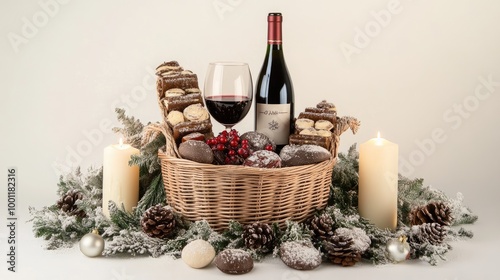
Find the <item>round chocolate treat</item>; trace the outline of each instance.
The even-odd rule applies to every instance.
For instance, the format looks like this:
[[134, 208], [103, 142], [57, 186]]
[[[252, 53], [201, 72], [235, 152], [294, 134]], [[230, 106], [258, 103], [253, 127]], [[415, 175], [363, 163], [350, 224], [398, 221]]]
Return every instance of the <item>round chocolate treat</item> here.
[[271, 151], [265, 150], [259, 150], [254, 152], [247, 158], [245, 160], [243, 163], [244, 166], [256, 167], [261, 168], [280, 168], [281, 166], [281, 159], [277, 153]]
[[248, 272], [253, 269], [253, 260], [249, 252], [239, 249], [226, 249], [217, 255], [214, 262], [218, 269], [225, 273], [230, 274], [243, 274]]
[[211, 263], [215, 256], [215, 250], [212, 245], [208, 242], [202, 239], [198, 239], [191, 242], [184, 247], [181, 253], [181, 257], [184, 262], [188, 265], [193, 268], [203, 268]]
[[264, 134], [254, 131], [250, 131], [241, 135], [240, 139], [243, 140], [247, 139], [250, 150], [255, 151], [261, 150], [265, 150], [268, 144], [272, 145], [273, 150], [277, 149], [276, 148], [276, 145], [269, 137]]
[[183, 142], [179, 145], [179, 153], [182, 158], [190, 160], [201, 163], [213, 163], [213, 153], [209, 145], [202, 141], [192, 140], [188, 140]]
[[311, 270], [317, 267], [321, 264], [321, 253], [309, 242], [291, 241], [282, 243], [280, 247], [280, 252], [281, 260], [288, 266], [295, 269], [300, 270]]
[[306, 144], [304, 145], [288, 145], [284, 146], [280, 153], [281, 158], [283, 167], [288, 166], [295, 166], [313, 164], [321, 162], [330, 159], [332, 155], [328, 150], [322, 147], [317, 145]]

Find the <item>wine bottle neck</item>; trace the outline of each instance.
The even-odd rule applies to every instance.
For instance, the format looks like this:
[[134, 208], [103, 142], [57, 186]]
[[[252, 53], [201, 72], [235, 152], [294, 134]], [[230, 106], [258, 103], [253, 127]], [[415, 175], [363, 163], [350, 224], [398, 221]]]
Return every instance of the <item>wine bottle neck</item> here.
[[279, 13], [270, 13], [268, 16], [268, 40], [267, 40], [269, 45], [281, 45], [282, 43], [282, 15]]

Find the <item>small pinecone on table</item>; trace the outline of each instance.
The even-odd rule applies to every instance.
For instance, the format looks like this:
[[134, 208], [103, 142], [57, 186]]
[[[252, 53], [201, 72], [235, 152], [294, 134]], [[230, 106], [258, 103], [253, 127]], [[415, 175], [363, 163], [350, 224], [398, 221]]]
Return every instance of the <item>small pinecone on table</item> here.
[[271, 251], [273, 247], [274, 243], [274, 233], [272, 229], [269, 225], [265, 223], [256, 222], [254, 223], [245, 225], [243, 229], [242, 237], [244, 240], [246, 247], [250, 249], [260, 250], [265, 253]]
[[413, 226], [412, 229], [413, 233], [410, 238], [410, 243], [422, 243], [426, 241], [433, 245], [437, 245], [442, 243], [446, 237], [448, 230], [446, 226], [443, 226], [438, 223], [427, 223], [416, 226]]
[[352, 238], [347, 236], [341, 235], [334, 235], [329, 238], [323, 242], [323, 249], [327, 258], [331, 261], [330, 262], [344, 266], [352, 266], [361, 260], [361, 254], [353, 248], [353, 242]]
[[414, 208], [410, 213], [410, 221], [411, 225], [420, 225], [426, 223], [439, 223], [440, 225], [447, 226], [451, 225], [452, 220], [451, 211], [450, 207], [446, 204], [442, 202], [431, 202], [426, 205]]
[[57, 201], [57, 205], [59, 209], [71, 216], [76, 216], [80, 218], [82, 218], [86, 217], [86, 215], [85, 211], [78, 208], [76, 204], [75, 204], [77, 200], [83, 200], [83, 196], [84, 197], [82, 193], [76, 190], [70, 190], [65, 194]]
[[175, 217], [173, 212], [170, 208], [159, 205], [151, 207], [145, 211], [142, 217], [140, 222], [142, 229], [147, 235], [151, 237], [160, 239], [165, 238], [171, 235], [175, 229], [176, 225]]
[[333, 227], [335, 223], [331, 217], [332, 216], [326, 215], [328, 214], [323, 214], [319, 216], [314, 216], [309, 222], [309, 229], [311, 233], [311, 236], [315, 241], [320, 243], [334, 235], [334, 229]]

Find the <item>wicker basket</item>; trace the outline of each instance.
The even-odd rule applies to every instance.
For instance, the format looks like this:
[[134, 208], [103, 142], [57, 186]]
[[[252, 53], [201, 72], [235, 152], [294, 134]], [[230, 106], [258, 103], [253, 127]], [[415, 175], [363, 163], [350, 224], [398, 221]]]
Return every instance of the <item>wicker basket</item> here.
[[216, 231], [221, 231], [227, 228], [229, 221], [234, 220], [244, 224], [258, 221], [268, 223], [278, 223], [280, 227], [284, 227], [286, 220], [303, 221], [312, 216], [314, 212], [326, 206], [329, 196], [332, 172], [337, 157], [338, 136], [331, 146], [332, 156], [329, 160], [316, 164], [275, 169], [256, 168], [240, 166], [203, 164], [179, 158], [178, 152], [169, 127], [165, 124], [163, 129], [167, 142], [166, 146], [159, 151], [159, 155], [167, 200], [170, 206], [189, 221], [206, 220]]

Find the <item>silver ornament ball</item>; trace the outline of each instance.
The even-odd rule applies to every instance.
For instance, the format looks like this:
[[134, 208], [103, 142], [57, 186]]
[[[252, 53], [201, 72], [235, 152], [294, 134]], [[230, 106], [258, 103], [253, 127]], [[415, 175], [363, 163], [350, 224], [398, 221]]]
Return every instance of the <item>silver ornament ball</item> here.
[[87, 234], [82, 237], [79, 243], [79, 247], [81, 252], [88, 257], [93, 257], [100, 256], [102, 253], [104, 249], [104, 239], [99, 235], [97, 230], [93, 230], [92, 233]]
[[386, 249], [388, 253], [388, 256], [392, 261], [397, 262], [401, 262], [407, 259], [408, 259], [410, 251], [410, 247], [408, 243], [406, 242], [407, 240], [406, 236], [400, 236], [402, 237], [390, 239], [389, 241], [388, 241]]

